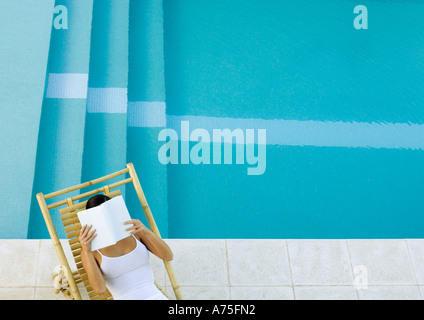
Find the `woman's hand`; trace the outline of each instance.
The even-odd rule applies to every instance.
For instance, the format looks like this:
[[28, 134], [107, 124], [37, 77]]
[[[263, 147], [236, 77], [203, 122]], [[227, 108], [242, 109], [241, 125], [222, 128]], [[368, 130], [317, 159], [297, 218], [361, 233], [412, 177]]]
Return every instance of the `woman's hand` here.
[[173, 258], [173, 254], [171, 250], [167, 244], [159, 237], [154, 234], [151, 230], [144, 226], [144, 225], [141, 221], [136, 219], [131, 219], [123, 224], [133, 224], [133, 226], [125, 230], [128, 231], [132, 231], [131, 233], [138, 236], [140, 240], [147, 248], [151, 252], [160, 258], [167, 261], [171, 261]]
[[127, 221], [123, 224], [127, 225], [128, 224], [133, 224], [133, 226], [129, 228], [126, 229], [126, 231], [131, 231], [131, 234], [143, 234], [147, 229], [141, 221], [137, 219], [134, 219]]
[[90, 232], [92, 226], [90, 226], [84, 225], [81, 230], [80, 233], [79, 239], [83, 250], [87, 252], [91, 252], [91, 241], [97, 236], [95, 233], [96, 230], [95, 229]]

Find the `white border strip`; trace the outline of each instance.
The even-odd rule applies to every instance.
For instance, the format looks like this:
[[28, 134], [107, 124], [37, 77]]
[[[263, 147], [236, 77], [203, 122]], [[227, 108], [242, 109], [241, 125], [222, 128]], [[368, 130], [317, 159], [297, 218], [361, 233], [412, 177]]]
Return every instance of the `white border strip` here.
[[50, 98], [59, 99], [63, 98], [66, 99], [72, 98], [79, 99], [86, 99], [87, 95], [88, 74], [76, 73], [50, 73], [48, 76], [48, 82], [47, 87], [46, 98]]
[[276, 120], [194, 116], [180, 116], [166, 115], [166, 106], [164, 102], [128, 102], [127, 95], [127, 88], [88, 88], [88, 74], [76, 73], [49, 73], [46, 97], [59, 99], [64, 98], [87, 99], [87, 112], [92, 113], [127, 113], [128, 104], [128, 126], [149, 128], [162, 127], [167, 127], [176, 131], [181, 139], [181, 121], [189, 121], [190, 131], [197, 129], [206, 129], [212, 137], [214, 129], [240, 129], [244, 131], [248, 129], [265, 129], [267, 144], [273, 145], [336, 147], [356, 147], [424, 150], [424, 125], [411, 123], [396, 123], [325, 121], [306, 121], [275, 119]]
[[279, 119], [273, 120], [255, 119], [224, 118], [197, 116], [177, 116], [167, 115], [167, 127], [176, 131], [181, 140], [181, 121], [189, 121], [189, 126], [190, 132], [196, 129], [206, 129], [212, 138], [213, 129], [223, 129], [227, 128], [231, 130], [240, 129], [244, 131], [248, 129], [266, 129], [266, 141], [268, 145], [308, 146], [329, 147], [349, 147], [403, 149], [424, 150], [424, 124], [402, 123], [388, 123], [344, 122], [283, 120]]

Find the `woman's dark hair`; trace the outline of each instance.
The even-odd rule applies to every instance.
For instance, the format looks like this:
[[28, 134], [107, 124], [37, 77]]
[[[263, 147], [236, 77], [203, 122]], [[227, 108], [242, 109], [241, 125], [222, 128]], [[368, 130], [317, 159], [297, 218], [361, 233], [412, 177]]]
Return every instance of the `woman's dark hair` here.
[[111, 199], [111, 198], [107, 196], [102, 194], [99, 194], [92, 197], [87, 201], [86, 205], [86, 209], [89, 209], [98, 206], [107, 201]]

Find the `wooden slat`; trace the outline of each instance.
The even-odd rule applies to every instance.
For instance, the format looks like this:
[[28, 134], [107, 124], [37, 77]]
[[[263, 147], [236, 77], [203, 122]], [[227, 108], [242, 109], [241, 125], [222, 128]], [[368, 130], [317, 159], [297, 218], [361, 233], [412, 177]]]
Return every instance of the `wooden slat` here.
[[68, 226], [68, 227], [65, 228], [65, 232], [69, 232], [69, 233], [73, 231], [78, 233], [78, 236], [80, 231], [80, 230], [82, 226], [81, 225], [79, 222], [74, 224]]
[[[84, 198], [95, 194], [98, 193], [104, 192], [104, 188], [105, 186], [102, 187], [85, 193], [83, 193], [75, 196], [71, 198], [73, 201], [77, 201]], [[131, 177], [108, 185], [109, 188], [112, 189], [128, 183], [132, 182], [132, 178]], [[66, 199], [48, 205], [48, 209], [52, 209], [63, 205], [66, 205]]]
[[72, 251], [74, 250], [81, 249], [81, 245], [79, 241], [75, 241], [74, 243], [70, 243], [70, 246]]
[[85, 208], [86, 204], [87, 201], [83, 201], [85, 202], [78, 203], [74, 205], [65, 207], [65, 208], [59, 210], [59, 212], [62, 216], [65, 213], [72, 212], [76, 211], [76, 210]]
[[[59, 210], [60, 214], [62, 214], [80, 209], [85, 208], [86, 204], [88, 200], [81, 202], [64, 208]], [[121, 195], [121, 191], [120, 190], [116, 190], [108, 194], [112, 198], [118, 195]]]
[[82, 282], [82, 279], [78, 271], [74, 271], [73, 274], [75, 282], [78, 283]]
[[72, 219], [76, 217], [77, 217], [77, 212], [79, 211], [72, 211], [74, 212], [65, 213], [67, 214], [62, 214], [61, 217], [62, 221], [64, 221], [68, 219]]
[[130, 170], [127, 168], [124, 169], [116, 172], [93, 180], [88, 182], [83, 183], [75, 186], [63, 189], [49, 194], [45, 195], [44, 196], [45, 199], [49, 199], [60, 195], [80, 189], [108, 180], [126, 173]]
[[68, 233], [74, 231], [80, 230], [82, 226], [81, 226], [80, 222], [76, 222], [72, 224], [70, 224], [66, 227], [65, 228], [65, 232]]
[[79, 239], [77, 238], [71, 238], [73, 239], [69, 239], [69, 243], [71, 246], [78, 243], [80, 246], [79, 241]]
[[111, 198], [113, 198], [119, 195], [121, 195], [121, 191], [120, 190], [116, 190], [114, 191], [109, 193], [105, 193], [105, 195]]
[[74, 231], [67, 233], [67, 237], [70, 239], [76, 237], [78, 237], [80, 233], [79, 230], [78, 231]]
[[[65, 227], [73, 224], [79, 223], [79, 218], [78, 220], [77, 216], [73, 216], [75, 217], [72, 217], [68, 219], [63, 220], [63, 224]], [[65, 231], [66, 233], [66, 228]]]

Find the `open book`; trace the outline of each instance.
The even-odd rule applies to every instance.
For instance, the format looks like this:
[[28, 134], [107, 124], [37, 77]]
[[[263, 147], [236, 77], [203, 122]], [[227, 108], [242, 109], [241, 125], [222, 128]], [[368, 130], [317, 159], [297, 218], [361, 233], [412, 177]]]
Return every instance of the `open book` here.
[[92, 225], [90, 232], [95, 229], [96, 236], [91, 243], [91, 247], [93, 251], [109, 246], [113, 245], [117, 242], [131, 235], [130, 231], [124, 231], [133, 225], [124, 225], [124, 222], [131, 220], [131, 218], [123, 198], [121, 195], [113, 198], [105, 202], [98, 206], [77, 213], [78, 217], [82, 226], [87, 225]]

